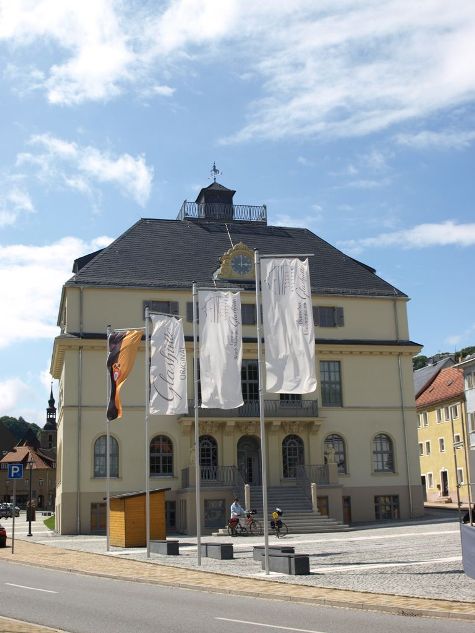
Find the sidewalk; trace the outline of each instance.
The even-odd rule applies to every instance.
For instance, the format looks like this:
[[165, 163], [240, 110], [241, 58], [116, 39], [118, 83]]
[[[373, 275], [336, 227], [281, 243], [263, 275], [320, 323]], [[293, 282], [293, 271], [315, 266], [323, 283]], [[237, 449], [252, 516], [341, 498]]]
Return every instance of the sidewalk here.
[[[389, 613], [475, 620], [475, 582], [464, 575], [461, 569], [460, 556], [453, 556], [448, 563], [441, 565], [435, 579], [432, 559], [443, 543], [445, 556], [460, 553], [457, 538], [458, 523], [436, 520], [422, 524], [404, 524], [362, 527], [352, 533], [338, 534], [295, 535], [285, 540], [298, 548], [320, 553], [312, 556], [319, 566], [311, 576], [292, 577], [275, 575], [264, 576], [258, 564], [251, 561], [254, 538], [234, 539], [235, 559], [231, 561], [213, 561], [204, 557], [201, 568], [197, 568], [196, 545], [191, 538], [181, 538], [180, 552], [184, 553], [177, 557], [154, 556], [147, 560], [144, 549], [105, 551], [105, 538], [89, 536], [63, 537], [41, 530], [38, 522], [34, 527], [34, 538], [27, 538], [19, 532], [15, 541], [15, 554], [11, 555], [11, 549], [0, 549], [0, 560], [145, 583], [182, 587], [190, 589], [308, 603], [321, 605], [383, 611]], [[411, 588], [409, 573], [404, 573], [404, 585], [390, 584], [402, 571], [415, 570], [418, 586], [432, 582], [431, 597], [418, 597], [409, 595]], [[48, 629], [0, 619], [0, 630], [15, 633], [39, 633]], [[458, 582], [453, 593], [445, 592], [445, 587], [455, 583], [453, 569], [457, 571]], [[419, 542], [430, 540], [434, 548], [421, 552]], [[335, 587], [344, 578], [346, 588]], [[422, 580], [421, 572], [429, 574]]]

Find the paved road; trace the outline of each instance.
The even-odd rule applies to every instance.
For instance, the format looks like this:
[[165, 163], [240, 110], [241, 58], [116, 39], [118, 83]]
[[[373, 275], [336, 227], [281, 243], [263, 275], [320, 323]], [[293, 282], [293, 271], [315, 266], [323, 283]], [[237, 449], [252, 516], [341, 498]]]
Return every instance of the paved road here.
[[467, 633], [473, 630], [473, 622], [468, 622], [406, 617], [385, 614], [274, 601], [249, 597], [240, 597], [108, 579], [30, 567], [0, 561], [0, 585], [1, 611], [4, 616], [13, 617], [21, 616], [25, 620], [75, 633], [90, 633], [97, 630], [106, 633], [156, 633], [157, 629], [164, 633], [219, 633], [280, 631], [316, 633], [365, 633], [369, 630], [396, 633], [407, 630], [422, 633]]
[[[321, 587], [446, 600], [453, 600], [473, 603], [475, 599], [475, 582], [463, 573], [458, 519], [456, 512], [432, 511], [424, 521], [407, 524], [396, 523], [359, 526], [351, 532], [322, 534], [288, 535], [284, 544], [295, 545], [295, 551], [310, 554], [311, 575], [294, 577], [271, 574], [273, 582], [282, 582], [314, 587]], [[252, 560], [253, 545], [264, 543], [262, 537], [233, 537], [220, 537], [219, 541], [234, 543], [235, 561], [215, 561], [203, 558], [201, 569], [209, 571], [251, 578], [263, 577], [260, 565]], [[32, 527], [33, 537], [29, 540], [59, 548], [102, 553], [106, 553], [105, 537], [92, 536], [54, 536], [39, 519]], [[151, 562], [197, 570], [196, 538], [180, 537], [180, 557], [152, 556]], [[146, 561], [145, 548], [131, 549], [111, 548], [110, 556]], [[20, 538], [26, 538], [28, 526], [22, 514], [17, 531]], [[203, 540], [219, 540], [214, 537], [203, 537]], [[274, 536], [270, 538], [271, 543], [277, 542]]]
[[[285, 540], [285, 544], [294, 544], [297, 552], [309, 551], [311, 558], [312, 575], [295, 577], [273, 574], [265, 576], [257, 563], [252, 560], [252, 545], [262, 542], [262, 538], [220, 539], [233, 541], [236, 559], [229, 561], [219, 561], [203, 558], [201, 568], [197, 568], [196, 539], [180, 538], [180, 557], [153, 556], [148, 560], [144, 549], [127, 549], [113, 548], [106, 553], [105, 537], [89, 536], [58, 536], [46, 529], [40, 519], [32, 525], [33, 537], [27, 538], [28, 526], [23, 515], [17, 523], [17, 544], [13, 557], [10, 550], [0, 550], [0, 560], [27, 564], [136, 581], [155, 585], [149, 590], [157, 592], [157, 585], [170, 585], [175, 587], [200, 588], [202, 592], [215, 592], [309, 603], [313, 605], [329, 605], [399, 613], [475, 620], [475, 582], [464, 575], [462, 568], [457, 515], [438, 512], [421, 522], [361, 526], [351, 532], [340, 534], [293, 535]], [[0, 617], [0, 631], [14, 631], [18, 633], [37, 633], [33, 628], [12, 628], [11, 622], [2, 628]], [[419, 618], [405, 620], [419, 631]], [[331, 628], [312, 629], [304, 626], [296, 628], [333, 633]], [[251, 620], [268, 626], [271, 620]], [[278, 607], [288, 613], [289, 602]], [[10, 536], [11, 522], [5, 522]], [[230, 620], [246, 620], [246, 617], [234, 617]], [[263, 629], [257, 624], [252, 624], [256, 631]], [[252, 626], [241, 622], [240, 628]], [[436, 621], [436, 631], [442, 630]]]

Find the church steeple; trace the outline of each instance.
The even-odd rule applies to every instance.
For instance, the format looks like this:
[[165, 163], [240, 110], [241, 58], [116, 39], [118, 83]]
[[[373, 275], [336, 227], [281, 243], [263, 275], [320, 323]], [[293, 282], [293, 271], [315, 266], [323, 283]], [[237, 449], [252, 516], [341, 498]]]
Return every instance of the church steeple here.
[[44, 431], [56, 431], [57, 427], [56, 426], [56, 413], [55, 400], [53, 396], [52, 387], [52, 383], [51, 385], [50, 397], [48, 401], [49, 406], [46, 410], [46, 423], [44, 427]]

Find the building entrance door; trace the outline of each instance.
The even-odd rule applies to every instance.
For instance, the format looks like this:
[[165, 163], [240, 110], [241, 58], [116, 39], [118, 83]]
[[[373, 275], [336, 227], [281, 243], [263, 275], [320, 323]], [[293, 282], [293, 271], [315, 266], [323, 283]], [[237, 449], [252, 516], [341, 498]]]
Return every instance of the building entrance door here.
[[244, 480], [244, 482], [252, 486], [256, 486], [261, 484], [260, 439], [254, 436], [244, 436], [239, 439], [237, 447], [237, 461], [239, 471]]
[[423, 495], [423, 501], [427, 501], [427, 496], [426, 479], [425, 475], [422, 475], [421, 478], [421, 483]]
[[448, 475], [447, 471], [441, 471], [441, 496], [448, 496], [449, 494], [448, 479]]

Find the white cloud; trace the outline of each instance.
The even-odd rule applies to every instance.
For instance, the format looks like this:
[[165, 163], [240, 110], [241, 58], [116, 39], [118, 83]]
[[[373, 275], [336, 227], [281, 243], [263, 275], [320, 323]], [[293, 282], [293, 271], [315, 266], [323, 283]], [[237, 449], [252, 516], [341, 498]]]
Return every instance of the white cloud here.
[[6, 191], [0, 191], [0, 227], [14, 224], [22, 213], [31, 213], [35, 211], [33, 203], [27, 191], [26, 191], [18, 186], [7, 186]]
[[374, 237], [339, 242], [339, 247], [355, 252], [361, 252], [364, 248], [399, 247], [406, 249], [414, 249], [454, 245], [464, 247], [475, 245], [475, 224], [458, 224], [449, 220], [438, 224], [434, 223], [421, 224], [409, 229], [397, 231], [390, 233], [384, 233]]
[[412, 134], [400, 134], [396, 136], [396, 140], [399, 144], [419, 149], [435, 148], [446, 149], [463, 149], [469, 147], [475, 139], [475, 131], [471, 130], [460, 131], [452, 130], [438, 131], [425, 130]]
[[[10, 52], [26, 46], [37, 55], [38, 47], [48, 47], [49, 58], [55, 54], [55, 62], [41, 68], [29, 63], [24, 66], [34, 88], [42, 87], [51, 103], [68, 104], [110, 99], [135, 86], [141, 94], [173, 95], [170, 77], [184, 68], [198, 70], [201, 60], [228, 59], [242, 77], [254, 77], [262, 92], [250, 103], [247, 123], [224, 142], [240, 142], [258, 138], [308, 137], [318, 135], [340, 137], [363, 135], [468, 102], [475, 94], [473, 59], [475, 36], [475, 4], [466, 0], [426, 0], [418, 3], [405, 0], [308, 0], [252, 2], [248, 0], [170, 0], [166, 3], [128, 3], [105, 0], [86, 2], [43, 0], [1, 0], [0, 40], [13, 44]], [[17, 63], [10, 62], [10, 75], [21, 72]]]
[[17, 46], [27, 46], [39, 41], [44, 43], [53, 42], [66, 54], [66, 60], [51, 65], [43, 82], [50, 103], [65, 104], [80, 103], [87, 100], [102, 100], [110, 98], [120, 93], [120, 83], [129, 79], [135, 62], [135, 54], [128, 45], [126, 32], [121, 24], [122, 17], [115, 8], [113, 0], [100, 0], [79, 3], [74, 0], [64, 0], [58, 3], [54, 0], [19, 0], [14, 3], [4, 0], [0, 4], [2, 18], [0, 26], [0, 39], [13, 43]]
[[12, 415], [12, 411], [15, 410], [22, 401], [28, 395], [30, 390], [27, 384], [17, 377], [10, 378], [0, 381], [0, 417], [4, 415]]
[[71, 275], [73, 259], [106, 246], [113, 239], [106, 237], [100, 237], [88, 242], [72, 237], [66, 237], [56, 242], [42, 246], [18, 245], [0, 246], [0, 286], [2, 290], [2, 308], [0, 312], [0, 347], [6, 347], [18, 341], [44, 338], [51, 339], [59, 333], [56, 325], [58, 305], [62, 285]]
[[28, 165], [33, 166], [38, 177], [48, 185], [58, 185], [74, 189], [91, 197], [95, 195], [96, 188], [99, 183], [111, 184], [117, 187], [126, 195], [133, 198], [141, 206], [145, 205], [150, 195], [153, 178], [153, 168], [147, 165], [145, 157], [141, 155], [136, 157], [126, 153], [115, 156], [91, 146], [81, 146], [75, 143], [46, 134], [32, 136], [29, 143], [33, 148], [38, 148], [37, 152], [25, 152], [17, 155], [17, 165], [22, 166]]

